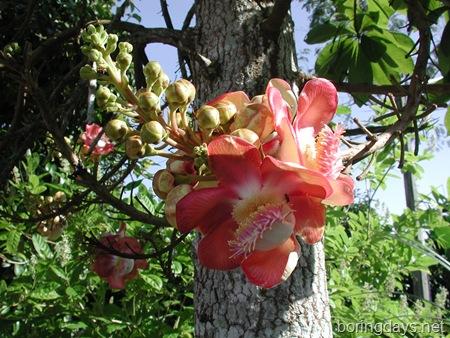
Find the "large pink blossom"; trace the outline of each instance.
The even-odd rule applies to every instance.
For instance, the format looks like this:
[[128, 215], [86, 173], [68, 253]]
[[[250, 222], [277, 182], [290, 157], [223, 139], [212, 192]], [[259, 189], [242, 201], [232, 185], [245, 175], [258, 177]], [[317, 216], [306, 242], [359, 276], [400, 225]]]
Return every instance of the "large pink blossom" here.
[[[92, 124], [87, 124], [84, 131], [80, 137], [83, 143], [83, 152], [87, 153], [90, 149], [91, 145], [97, 137], [102, 131], [102, 127], [94, 123]], [[106, 155], [113, 151], [114, 146], [109, 139], [104, 133], [98, 141], [94, 147], [92, 151], [92, 155]]]
[[[266, 92], [270, 108], [274, 115], [276, 133], [280, 141], [280, 145], [275, 156], [289, 167], [294, 163], [303, 167], [320, 173], [327, 178], [332, 188], [332, 193], [325, 199], [304, 209], [312, 208], [317, 209], [324, 208], [323, 204], [341, 206], [351, 204], [354, 198], [353, 193], [354, 183], [351, 177], [341, 173], [343, 166], [339, 151], [340, 138], [344, 131], [340, 124], [333, 130], [327, 126], [335, 114], [337, 106], [337, 93], [333, 84], [325, 79], [317, 78], [307, 82], [299, 96], [295, 118], [292, 120], [292, 103], [285, 99], [291, 91], [290, 86], [282, 80], [277, 79], [277, 86], [273, 85], [273, 80], [269, 83]], [[312, 224], [305, 222], [302, 227], [301, 233], [309, 243], [315, 243], [323, 236], [324, 224]]]
[[[106, 280], [111, 288], [120, 289], [124, 288], [127, 282], [137, 277], [138, 273], [138, 269], [145, 269], [149, 266], [145, 259], [135, 259], [120, 257], [112, 254], [102, 249], [98, 249], [92, 266], [93, 271], [97, 273], [102, 279]], [[103, 245], [111, 248], [119, 252], [127, 254], [137, 254], [142, 253], [142, 249], [138, 241], [134, 237], [125, 236], [125, 230], [126, 226], [123, 222], [117, 234], [107, 234], [103, 235], [100, 241]]]
[[325, 215], [320, 202], [332, 195], [332, 188], [327, 178], [320, 172], [303, 167], [295, 163], [286, 164], [270, 156], [262, 157], [259, 149], [241, 138], [227, 135], [223, 135], [210, 142], [208, 146], [208, 155], [210, 162], [210, 168], [217, 178], [219, 183], [217, 187], [194, 190], [178, 202], [176, 212], [178, 229], [184, 233], [196, 228], [204, 235], [198, 245], [198, 257], [201, 264], [209, 268], [223, 270], [233, 269], [240, 266], [250, 282], [268, 288], [275, 286], [287, 278], [296, 266], [300, 250], [295, 234], [299, 232], [304, 224], [323, 224]]

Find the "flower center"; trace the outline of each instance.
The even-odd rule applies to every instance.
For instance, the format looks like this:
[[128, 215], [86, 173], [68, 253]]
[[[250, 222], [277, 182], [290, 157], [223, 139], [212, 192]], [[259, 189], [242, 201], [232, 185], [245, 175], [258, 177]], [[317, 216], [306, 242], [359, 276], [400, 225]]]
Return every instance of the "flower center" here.
[[258, 198], [254, 198], [249, 201], [242, 201], [240, 206], [238, 203], [233, 211], [233, 217], [239, 226], [235, 233], [235, 239], [228, 242], [233, 252], [233, 256], [244, 254], [246, 255], [254, 250], [266, 251], [271, 250], [285, 242], [291, 236], [295, 223], [295, 218], [291, 209], [285, 201], [281, 202], [276, 202], [268, 201], [269, 197], [258, 196]]

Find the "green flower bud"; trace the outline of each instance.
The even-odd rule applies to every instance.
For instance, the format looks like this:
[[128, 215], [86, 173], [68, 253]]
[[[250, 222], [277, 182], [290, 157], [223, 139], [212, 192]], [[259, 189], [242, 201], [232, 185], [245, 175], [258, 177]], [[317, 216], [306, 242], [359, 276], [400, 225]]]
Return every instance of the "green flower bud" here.
[[245, 128], [241, 128], [232, 132], [230, 135], [239, 137], [258, 147], [260, 144], [260, 140], [258, 135], [253, 131], [249, 129]]
[[97, 79], [98, 75], [96, 71], [89, 65], [86, 65], [80, 68], [80, 70], [79, 75], [80, 73], [80, 78], [84, 80], [90, 80]]
[[144, 116], [143, 116], [145, 120], [149, 120], [148, 121], [156, 119], [160, 111], [160, 98], [156, 95], [153, 93], [149, 91], [144, 91], [139, 94], [138, 98], [139, 102], [139, 106], [142, 108]]
[[196, 91], [194, 86], [188, 81], [184, 79], [180, 79], [170, 84], [167, 88], [165, 94], [170, 107], [175, 108], [181, 107], [185, 107], [191, 103], [194, 100]]
[[143, 71], [146, 78], [148, 88], [149, 87], [156, 81], [162, 72], [162, 69], [158, 61], [149, 61], [145, 66], [143, 70]]
[[117, 47], [118, 37], [116, 34], [109, 34], [107, 39], [106, 46], [106, 50], [105, 50], [107, 54], [110, 54], [115, 51]]
[[215, 107], [207, 105], [204, 105], [194, 113], [198, 122], [200, 128], [204, 130], [207, 129], [214, 129], [219, 126], [220, 122], [220, 113]]
[[103, 58], [102, 53], [95, 49], [94, 49], [87, 47], [82, 48], [82, 52], [88, 57], [90, 61], [95, 62], [101, 62], [102, 58]]
[[133, 51], [133, 47], [130, 43], [126, 42], [120, 42], [119, 44], [119, 48], [120, 52], [129, 53], [131, 53]]
[[97, 32], [96, 27], [94, 25], [90, 24], [89, 24], [86, 30], [86, 32], [90, 35], [91, 35]]
[[98, 106], [100, 107], [104, 107], [113, 96], [111, 95], [113, 95], [109, 88], [104, 86], [100, 86], [97, 90], [96, 95], [96, 101]]
[[222, 100], [213, 105], [219, 111], [220, 117], [220, 123], [221, 125], [225, 125], [227, 123], [235, 116], [237, 112], [237, 108], [235, 104], [234, 104], [230, 101], [226, 100]]
[[116, 119], [113, 119], [108, 122], [105, 129], [105, 133], [111, 140], [115, 141], [119, 141], [125, 137], [129, 130], [128, 125], [124, 121]]
[[141, 135], [141, 139], [146, 143], [157, 143], [161, 141], [166, 135], [166, 131], [160, 123], [156, 121], [151, 121], [146, 123], [142, 126], [142, 127], [140, 135]]
[[138, 159], [143, 156], [144, 156], [145, 152], [145, 147], [143, 142], [139, 135], [134, 135], [129, 137], [126, 141], [125, 145], [125, 149], [127, 156], [131, 159]]
[[91, 41], [93, 46], [97, 48], [102, 49], [105, 42], [102, 38], [102, 36], [98, 33], [96, 33], [91, 35]]
[[130, 66], [132, 61], [132, 57], [129, 53], [121, 51], [117, 56], [116, 59], [116, 63], [119, 69], [123, 71], [124, 73]]
[[165, 90], [168, 86], [170, 82], [170, 80], [168, 76], [164, 73], [161, 73], [157, 80], [156, 81], [153, 85], [152, 90], [156, 95], [160, 96]]
[[152, 182], [153, 190], [157, 196], [161, 198], [161, 199], [165, 199], [166, 198], [168, 193], [175, 187], [175, 179], [173, 175], [168, 170], [164, 169], [158, 171], [154, 174]]

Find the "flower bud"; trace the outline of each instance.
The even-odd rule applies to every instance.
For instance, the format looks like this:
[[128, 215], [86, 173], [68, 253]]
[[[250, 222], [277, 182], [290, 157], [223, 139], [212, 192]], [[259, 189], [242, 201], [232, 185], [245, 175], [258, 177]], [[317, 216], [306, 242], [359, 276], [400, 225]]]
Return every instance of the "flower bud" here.
[[141, 139], [146, 143], [158, 143], [166, 136], [166, 132], [162, 125], [157, 121], [151, 121], [146, 123], [142, 126], [141, 133]]
[[104, 86], [100, 86], [97, 90], [96, 95], [96, 101], [98, 106], [100, 107], [104, 107], [108, 102], [112, 96], [112, 93], [109, 88]]
[[115, 51], [117, 47], [118, 37], [116, 34], [109, 34], [107, 39], [105, 51], [108, 54], [110, 54]]
[[128, 125], [124, 121], [116, 119], [113, 119], [108, 122], [105, 129], [105, 133], [111, 140], [115, 141], [119, 141], [125, 137], [129, 130]]
[[254, 144], [257, 148], [260, 144], [260, 140], [257, 134], [253, 131], [249, 129], [245, 128], [241, 128], [232, 132], [230, 135], [239, 137], [247, 141], [252, 144]]
[[268, 136], [274, 129], [274, 125], [273, 114], [269, 110], [264, 104], [249, 104], [244, 110], [240, 112], [236, 115], [235, 120], [231, 126], [231, 130], [237, 130], [235, 129], [245, 128], [249, 129], [253, 131], [262, 139]]
[[100, 62], [102, 58], [102, 53], [99, 51], [95, 49], [88, 47], [82, 47], [81, 49], [83, 53], [84, 54], [88, 57], [90, 61], [95, 62]]
[[97, 79], [98, 75], [96, 71], [89, 65], [86, 65], [80, 68], [80, 70], [79, 75], [80, 73], [80, 78], [84, 80], [92, 80]]
[[166, 164], [167, 169], [172, 173], [176, 174], [185, 175], [195, 174], [195, 170], [194, 163], [192, 160], [183, 160], [169, 159]]
[[129, 53], [121, 51], [117, 56], [116, 59], [116, 63], [119, 69], [123, 71], [124, 73], [130, 66], [132, 61], [132, 57]]
[[129, 53], [131, 53], [133, 51], [133, 47], [130, 43], [126, 42], [120, 42], [119, 44], [119, 48], [120, 52]]
[[234, 117], [237, 112], [237, 108], [235, 104], [234, 105], [231, 101], [225, 100], [221, 100], [213, 105], [219, 112], [220, 119], [220, 123], [221, 125], [225, 125], [227, 123]]
[[175, 108], [188, 105], [194, 100], [195, 96], [195, 87], [188, 81], [184, 79], [181, 79], [174, 82], [167, 87], [166, 92], [166, 98], [168, 102], [170, 107]]
[[162, 69], [158, 61], [149, 61], [145, 66], [143, 70], [144, 74], [146, 78], [148, 88], [149, 87], [153, 86], [152, 85], [158, 78], [162, 72]]
[[145, 152], [145, 147], [139, 135], [134, 135], [132, 136], [131, 136], [126, 140], [125, 147], [126, 152], [127, 156], [131, 159], [138, 159], [143, 156], [144, 156]]
[[156, 195], [162, 199], [166, 198], [168, 193], [174, 188], [175, 184], [175, 179], [173, 175], [168, 170], [164, 169], [157, 171], [154, 175], [152, 180], [153, 190]]
[[196, 111], [195, 115], [199, 125], [200, 129], [214, 129], [219, 126], [220, 122], [220, 113], [215, 107], [207, 105], [203, 105], [201, 108]]
[[90, 35], [94, 34], [95, 32], [96, 34], [96, 27], [94, 26], [95, 25], [89, 24], [86, 29], [87, 33]]
[[155, 94], [149, 91], [144, 91], [139, 94], [138, 95], [139, 105], [142, 109], [144, 114], [144, 119], [148, 121], [156, 119], [160, 111], [160, 98]]
[[168, 86], [170, 82], [170, 80], [168, 76], [164, 73], [162, 72], [155, 83], [153, 84], [152, 91], [153, 92], [157, 95], [160, 96]]
[[192, 191], [192, 186], [185, 184], [181, 184], [172, 189], [167, 195], [166, 199], [165, 210], [165, 215], [167, 220], [172, 226], [176, 227], [176, 204], [184, 197], [190, 192]]

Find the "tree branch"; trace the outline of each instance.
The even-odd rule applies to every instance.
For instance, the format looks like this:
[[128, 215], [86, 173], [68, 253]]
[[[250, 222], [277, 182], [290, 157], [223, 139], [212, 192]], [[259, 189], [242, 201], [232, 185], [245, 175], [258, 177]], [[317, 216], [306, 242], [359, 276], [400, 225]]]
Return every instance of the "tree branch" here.
[[403, 113], [399, 116], [399, 120], [390, 127], [383, 133], [377, 136], [376, 141], [370, 141], [360, 145], [348, 149], [343, 155], [343, 160], [348, 163], [356, 163], [369, 155], [381, 149], [392, 142], [403, 132], [416, 117], [417, 110], [419, 106], [422, 92], [426, 86], [426, 70], [430, 52], [431, 38], [430, 23], [428, 22], [426, 14], [421, 4], [418, 0], [410, 0], [406, 3], [412, 16], [414, 25], [419, 29], [419, 47], [416, 61], [414, 69], [408, 89], [408, 96], [406, 106], [402, 111]]
[[278, 36], [285, 18], [287, 15], [291, 4], [291, 0], [276, 0], [271, 12], [268, 18], [263, 21], [262, 26], [263, 30], [270, 34], [273, 38], [277, 38]]
[[[351, 83], [341, 82], [333, 82], [338, 92], [343, 92], [353, 94], [383, 94], [385, 95], [389, 93], [393, 94], [395, 96], [408, 96], [409, 85], [384, 85], [362, 84]], [[437, 94], [450, 94], [450, 82], [445, 84], [427, 84], [423, 86], [423, 90], [428, 93]]]

